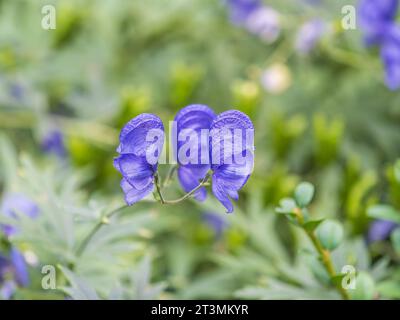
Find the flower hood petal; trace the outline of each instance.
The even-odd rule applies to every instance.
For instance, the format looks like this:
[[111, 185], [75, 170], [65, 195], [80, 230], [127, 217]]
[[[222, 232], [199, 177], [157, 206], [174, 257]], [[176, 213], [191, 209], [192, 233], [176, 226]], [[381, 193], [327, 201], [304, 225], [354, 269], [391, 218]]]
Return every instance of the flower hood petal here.
[[[210, 167], [209, 160], [209, 142], [208, 133], [212, 122], [216, 117], [215, 112], [206, 105], [194, 104], [186, 107], [179, 111], [175, 118], [177, 132], [176, 139], [174, 143], [176, 157], [180, 167], [178, 170], [178, 178], [183, 189], [188, 193], [195, 188], [205, 176]], [[206, 188], [202, 188], [195, 193], [195, 198], [200, 201], [204, 200], [206, 196]], [[188, 149], [188, 153], [184, 152], [179, 152]], [[203, 133], [207, 133], [206, 137]]]
[[160, 154], [161, 152], [164, 141], [164, 127], [160, 118], [152, 114], [143, 113], [129, 121], [123, 128], [120, 134], [120, 144], [117, 149], [117, 152], [123, 154], [133, 154], [137, 156], [146, 156], [150, 149], [156, 147]]
[[228, 213], [233, 212], [233, 206], [230, 199], [238, 200], [238, 192], [244, 185], [247, 181], [253, 169], [254, 161], [254, 127], [249, 117], [240, 111], [232, 110], [220, 114], [213, 122], [210, 133], [211, 159], [212, 162], [211, 167], [214, 172], [212, 178], [212, 189], [215, 196], [225, 207]]

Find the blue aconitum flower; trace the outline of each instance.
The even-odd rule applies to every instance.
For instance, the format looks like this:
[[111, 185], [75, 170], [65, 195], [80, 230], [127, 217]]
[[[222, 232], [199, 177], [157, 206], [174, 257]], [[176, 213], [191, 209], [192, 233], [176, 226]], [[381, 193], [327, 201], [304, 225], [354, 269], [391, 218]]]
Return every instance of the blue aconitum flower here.
[[319, 19], [315, 19], [308, 21], [301, 26], [296, 36], [295, 47], [297, 52], [303, 55], [307, 55], [313, 50], [317, 43], [326, 31], [326, 26], [325, 22]]
[[367, 45], [380, 44], [384, 39], [389, 29], [394, 22], [396, 15], [398, 7], [398, 0], [360, 0], [358, 8], [360, 25], [365, 35], [365, 41]]
[[215, 233], [215, 237], [218, 239], [220, 238], [224, 230], [228, 227], [228, 223], [224, 217], [220, 214], [219, 214], [212, 212], [207, 212], [203, 213], [202, 217], [205, 223], [212, 228]]
[[[175, 118], [177, 138], [176, 144], [177, 148], [177, 160], [179, 167], [177, 172], [179, 181], [185, 192], [189, 192], [198, 186], [200, 180], [204, 179], [210, 168], [209, 159], [208, 135], [203, 140], [202, 134], [202, 130], [208, 132], [211, 126], [212, 121], [216, 116], [213, 110], [205, 105], [196, 104], [187, 106], [179, 111]], [[179, 152], [181, 150], [185, 150], [181, 147], [186, 143], [190, 143], [192, 141], [197, 144], [196, 146], [190, 145], [190, 151], [194, 153], [188, 156]], [[202, 201], [206, 198], [206, 189], [202, 186], [194, 195], [197, 200]], [[204, 155], [206, 155], [206, 161], [204, 161]], [[187, 138], [190, 141], [186, 142]]]
[[[39, 214], [39, 207], [30, 199], [24, 195], [19, 193], [9, 193], [4, 196], [2, 203], [0, 207], [0, 212], [8, 217], [12, 218], [16, 218], [19, 213], [25, 214], [32, 218], [36, 218]], [[1, 229], [7, 237], [14, 235], [17, 231], [16, 227], [9, 225], [1, 225]]]
[[211, 170], [213, 170], [212, 181], [212, 191], [216, 198], [222, 203], [229, 213], [233, 212], [233, 206], [230, 199], [238, 200], [238, 192], [246, 183], [253, 169], [254, 133], [254, 128], [252, 122], [248, 116], [241, 112], [236, 110], [232, 110], [221, 113], [214, 119], [211, 126], [210, 137]]
[[58, 156], [60, 158], [64, 158], [66, 155], [66, 150], [64, 142], [64, 138], [62, 132], [58, 130], [50, 130], [44, 137], [41, 143], [41, 147], [44, 152]]
[[367, 238], [368, 242], [372, 242], [381, 241], [387, 239], [390, 235], [394, 229], [395, 229], [400, 226], [394, 222], [386, 220], [377, 220], [373, 221], [369, 228]]
[[144, 113], [134, 118], [125, 125], [120, 134], [120, 143], [116, 151], [121, 155], [114, 159], [114, 167], [122, 174], [123, 178], [120, 185], [125, 195], [125, 200], [128, 205], [132, 205], [145, 197], [153, 191], [154, 187], [154, 175], [157, 170], [157, 164], [164, 142], [164, 127], [162, 121], [156, 115]]
[[394, 24], [389, 30], [387, 35], [381, 47], [381, 57], [384, 65], [385, 71], [385, 83], [389, 89], [394, 90], [400, 88], [400, 26]]

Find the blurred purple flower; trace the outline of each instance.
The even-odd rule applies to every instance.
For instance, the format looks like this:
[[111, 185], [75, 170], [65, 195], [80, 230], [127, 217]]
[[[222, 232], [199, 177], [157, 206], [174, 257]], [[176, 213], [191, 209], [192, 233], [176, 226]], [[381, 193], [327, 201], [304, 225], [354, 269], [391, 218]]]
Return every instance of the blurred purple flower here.
[[23, 256], [16, 248], [12, 247], [9, 258], [8, 258], [0, 254], [0, 296], [4, 299], [10, 299], [14, 293], [17, 285], [24, 287], [28, 286], [30, 281], [28, 272], [27, 265]]
[[280, 33], [280, 17], [277, 11], [269, 7], [263, 5], [261, 1], [257, 0], [228, 0], [227, 2], [229, 11], [230, 19], [236, 25], [244, 27], [250, 32], [258, 36], [263, 40], [270, 43], [276, 40]]
[[53, 154], [63, 159], [66, 155], [66, 151], [64, 143], [64, 138], [62, 132], [58, 130], [52, 130], [47, 133], [44, 137], [41, 144], [41, 147], [44, 152], [51, 154]]
[[[16, 285], [23, 286], [27, 286], [29, 283], [29, 276], [25, 260], [22, 254], [14, 247], [12, 247], [9, 254], [9, 258], [8, 258], [0, 254], [0, 296], [4, 299], [9, 299], [15, 291]], [[4, 196], [0, 209], [0, 213], [10, 218], [17, 218], [18, 214], [24, 214], [32, 218], [36, 218], [39, 214], [39, 208], [34, 202], [22, 194], [16, 193], [9, 193]], [[17, 233], [18, 231], [16, 227], [9, 225], [1, 225], [1, 229], [7, 237], [11, 236]], [[13, 275], [13, 279], [7, 281], [5, 276], [9, 274]]]
[[[177, 129], [177, 139], [176, 144], [178, 153], [185, 141], [181, 141], [185, 136], [189, 135], [190, 138], [197, 139], [197, 145], [196, 149], [197, 153], [197, 159], [190, 159], [192, 163], [182, 163], [181, 156], [177, 156], [177, 161], [179, 165], [178, 172], [177, 172], [180, 183], [185, 192], [189, 192], [199, 185], [199, 180], [203, 180], [210, 168], [209, 160], [205, 165], [202, 156], [205, 150], [208, 158], [209, 153], [208, 138], [205, 140], [201, 138], [201, 130], [209, 130], [212, 122], [216, 115], [208, 106], [196, 104], [198, 105], [190, 105], [180, 110], [175, 118]], [[203, 187], [195, 192], [195, 198], [200, 201], [203, 201], [206, 197], [206, 189]], [[181, 139], [178, 138], [181, 134]]]
[[9, 90], [11, 97], [18, 101], [22, 101], [23, 99], [25, 90], [23, 86], [19, 83], [12, 83]]
[[279, 36], [281, 28], [280, 25], [280, 18], [279, 13], [275, 10], [267, 6], [263, 6], [251, 13], [246, 21], [245, 26], [250, 32], [258, 36], [267, 43], [271, 43], [275, 41]]
[[1, 284], [4, 279], [4, 275], [8, 272], [9, 268], [9, 263], [8, 259], [4, 256], [0, 254], [0, 282]]
[[296, 36], [295, 47], [296, 51], [302, 55], [306, 55], [313, 50], [317, 43], [326, 31], [326, 23], [319, 19], [313, 19], [303, 24], [300, 28]]
[[359, 4], [360, 20], [360, 24], [363, 30], [365, 41], [367, 45], [379, 45], [381, 50], [381, 58], [383, 62], [385, 70], [385, 82], [387, 87], [392, 90], [400, 89], [400, 28], [395, 22], [399, 1], [397, 0], [383, 0], [379, 1], [371, 0], [361, 0]]
[[[18, 193], [7, 193], [3, 198], [2, 203], [0, 207], [0, 213], [1, 213], [10, 218], [16, 218], [19, 213], [25, 214], [32, 218], [36, 218], [39, 213], [39, 207], [31, 200], [22, 194]], [[17, 229], [10, 225], [1, 225], [1, 229], [7, 237], [14, 235], [17, 231]]]
[[254, 127], [249, 117], [240, 111], [235, 110], [231, 110], [222, 113], [214, 119], [211, 126], [210, 137], [211, 167], [213, 171], [212, 180], [212, 191], [216, 198], [222, 203], [229, 213], [233, 212], [233, 206], [230, 199], [238, 200], [238, 192], [246, 183], [253, 169], [254, 133]]
[[220, 238], [223, 232], [226, 228], [228, 226], [228, 222], [226, 220], [222, 215], [212, 212], [207, 212], [203, 213], [202, 217], [205, 223], [212, 228], [215, 233], [215, 236], [217, 239]]
[[4, 299], [5, 300], [9, 300], [12, 296], [14, 293], [16, 289], [16, 285], [15, 285], [14, 281], [10, 280], [6, 280], [0, 287], [0, 298]]
[[11, 250], [10, 255], [10, 260], [11, 264], [14, 274], [16, 283], [19, 285], [24, 287], [29, 285], [29, 275], [27, 265], [24, 257], [19, 250], [17, 250], [14, 246]]
[[153, 179], [157, 169], [157, 162], [160, 155], [164, 141], [164, 128], [161, 120], [156, 115], [144, 113], [134, 118], [125, 125], [120, 134], [120, 144], [116, 150], [121, 155], [114, 159], [114, 167], [122, 174], [123, 178], [120, 185], [124, 192], [125, 196], [125, 200], [128, 205], [132, 205], [145, 197], [153, 191], [154, 187]]
[[230, 18], [232, 22], [233, 23], [239, 25], [243, 25], [247, 20], [251, 14], [262, 6], [262, 4], [260, 0], [227, 0], [227, 3], [229, 11]]
[[359, 3], [358, 8], [360, 25], [363, 30], [364, 34], [364, 38], [367, 45], [380, 44], [384, 40], [389, 29], [394, 22], [397, 13], [398, 5], [398, 0], [360, 0]]
[[373, 221], [369, 228], [367, 238], [369, 243], [373, 242], [380, 241], [384, 240], [389, 237], [392, 232], [395, 228], [399, 227], [399, 225], [394, 222], [386, 220], [376, 220], [374, 221]]
[[400, 88], [400, 26], [396, 25], [392, 25], [388, 32], [388, 34], [382, 44], [381, 49], [381, 58], [383, 62], [385, 70], [385, 83], [389, 89], [394, 90]]

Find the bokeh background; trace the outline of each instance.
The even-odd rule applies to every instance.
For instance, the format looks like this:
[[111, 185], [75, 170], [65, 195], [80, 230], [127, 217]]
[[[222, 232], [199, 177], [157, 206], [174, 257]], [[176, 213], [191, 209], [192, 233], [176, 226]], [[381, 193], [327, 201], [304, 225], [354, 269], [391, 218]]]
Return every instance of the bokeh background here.
[[[264, 0], [267, 21], [246, 24], [238, 18], [235, 5], [219, 0], [108, 0], [92, 1], [62, 0], [56, 1], [0, 0], [0, 160], [1, 224], [15, 228], [10, 236], [4, 229], [0, 236], [0, 297], [18, 299], [112, 298], [117, 299], [185, 298], [334, 299], [339, 298], [311, 251], [310, 243], [298, 229], [274, 211], [280, 199], [290, 196], [299, 181], [311, 181], [317, 191], [309, 212], [314, 216], [330, 218], [342, 222], [346, 239], [332, 254], [338, 271], [347, 264], [368, 275], [368, 293], [358, 293], [361, 298], [400, 298], [399, 237], [390, 239], [390, 232], [397, 225], [388, 223], [371, 228], [377, 222], [367, 214], [371, 206], [384, 202], [396, 222], [400, 201], [400, 183], [393, 166], [400, 153], [400, 91], [388, 89], [384, 81], [384, 69], [377, 49], [365, 47], [361, 28], [345, 31], [342, 26], [342, 6], [358, 4], [351, 0]], [[219, 113], [232, 108], [246, 112], [254, 122], [256, 151], [254, 172], [241, 193], [233, 214], [226, 214], [223, 207], [210, 195], [203, 204], [191, 199], [174, 206], [163, 206], [151, 198], [126, 209], [98, 231], [82, 255], [77, 255], [76, 250], [83, 238], [107, 213], [123, 204], [123, 194], [119, 186], [120, 175], [112, 166], [120, 130], [125, 123], [142, 112], [156, 113], [167, 124], [179, 109], [193, 103], [206, 104]], [[41, 26], [43, 5], [56, 7], [56, 30], [44, 30]], [[42, 289], [45, 265], [55, 267], [57, 289]], [[172, 199], [184, 194], [174, 178], [164, 192]], [[160, 175], [165, 176], [170, 166], [160, 165]]]

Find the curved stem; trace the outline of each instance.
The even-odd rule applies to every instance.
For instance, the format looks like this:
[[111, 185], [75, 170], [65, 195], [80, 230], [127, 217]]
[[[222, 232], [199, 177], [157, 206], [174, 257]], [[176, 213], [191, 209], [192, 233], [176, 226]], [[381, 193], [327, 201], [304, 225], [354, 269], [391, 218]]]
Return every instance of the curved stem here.
[[[319, 255], [323, 265], [332, 280], [337, 275], [336, 271], [332, 262], [330, 252], [324, 249], [319, 240], [315, 235], [314, 231], [304, 229], [308, 237], [312, 243]], [[335, 286], [340, 294], [344, 300], [349, 300], [350, 298], [346, 290], [342, 287], [340, 283], [336, 283]], [[304, 217], [301, 209], [298, 208], [295, 213], [296, 213], [298, 221], [301, 227], [304, 223]]]
[[156, 187], [157, 192], [160, 197], [161, 201], [161, 203], [166, 204], [176, 204], [182, 201], [183, 201], [191, 196], [198, 190], [206, 184], [210, 176], [208, 173], [202, 180], [198, 186], [197, 186], [189, 192], [180, 198], [173, 200], [165, 200], [162, 195], [160, 186], [159, 185], [158, 176], [156, 173], [155, 177], [155, 181]]
[[116, 214], [127, 207], [127, 205], [124, 205], [110, 212], [101, 218], [100, 220], [93, 228], [83, 240], [77, 249], [76, 254], [77, 257], [81, 256], [87, 247], [90, 241], [96, 233], [100, 230], [102, 226], [109, 223], [109, 219]]

